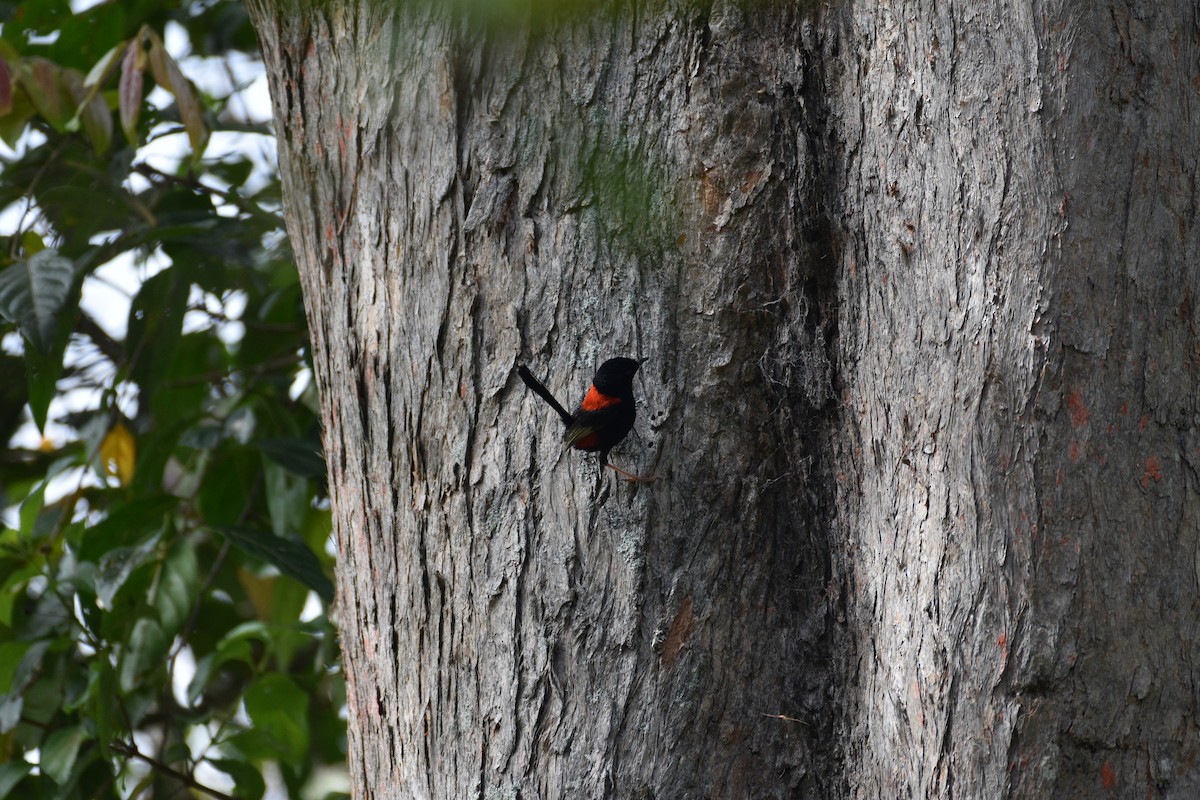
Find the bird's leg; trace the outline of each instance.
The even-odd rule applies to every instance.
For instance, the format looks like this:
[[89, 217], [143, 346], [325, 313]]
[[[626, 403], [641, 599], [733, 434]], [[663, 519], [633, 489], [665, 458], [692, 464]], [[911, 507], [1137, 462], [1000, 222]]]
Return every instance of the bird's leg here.
[[657, 477], [653, 475], [643, 476], [638, 476], [620, 468], [613, 464], [606, 461], [603, 465], [612, 469], [623, 477], [626, 481], [637, 483], [649, 483], [657, 480]]

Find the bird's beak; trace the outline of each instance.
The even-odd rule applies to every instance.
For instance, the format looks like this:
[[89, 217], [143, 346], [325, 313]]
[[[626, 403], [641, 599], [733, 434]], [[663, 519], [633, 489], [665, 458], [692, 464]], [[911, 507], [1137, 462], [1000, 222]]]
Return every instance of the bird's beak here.
[[649, 359], [644, 357], [639, 359], [638, 360], [639, 367], [643, 364], [647, 362]]

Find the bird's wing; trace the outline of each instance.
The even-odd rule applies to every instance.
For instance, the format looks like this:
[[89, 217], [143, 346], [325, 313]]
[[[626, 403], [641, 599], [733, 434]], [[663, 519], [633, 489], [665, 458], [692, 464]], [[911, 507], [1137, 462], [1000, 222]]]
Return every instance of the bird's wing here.
[[563, 439], [565, 446], [586, 450], [598, 447], [600, 443], [600, 432], [614, 422], [619, 413], [615, 404], [593, 411], [581, 409], [576, 412], [573, 422], [565, 430]]

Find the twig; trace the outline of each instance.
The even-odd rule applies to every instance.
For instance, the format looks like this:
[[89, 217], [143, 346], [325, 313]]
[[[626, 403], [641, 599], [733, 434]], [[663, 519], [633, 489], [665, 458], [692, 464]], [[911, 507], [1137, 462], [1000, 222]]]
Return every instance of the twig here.
[[133, 743], [115, 741], [110, 744], [111, 749], [126, 757], [140, 760], [148, 764], [156, 770], [180, 781], [190, 788], [203, 792], [219, 800], [237, 800], [235, 797], [200, 783], [194, 777], [182, 772], [159, 760], [138, 750]]

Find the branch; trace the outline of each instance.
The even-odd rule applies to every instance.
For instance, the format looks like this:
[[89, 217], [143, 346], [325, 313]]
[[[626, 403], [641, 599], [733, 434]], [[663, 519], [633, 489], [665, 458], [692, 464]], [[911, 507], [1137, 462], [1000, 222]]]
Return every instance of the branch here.
[[235, 797], [200, 783], [194, 777], [182, 772], [159, 760], [138, 750], [134, 744], [114, 740], [110, 745], [111, 749], [126, 757], [140, 760], [148, 764], [154, 769], [179, 781], [191, 788], [205, 793], [218, 800], [238, 800]]

